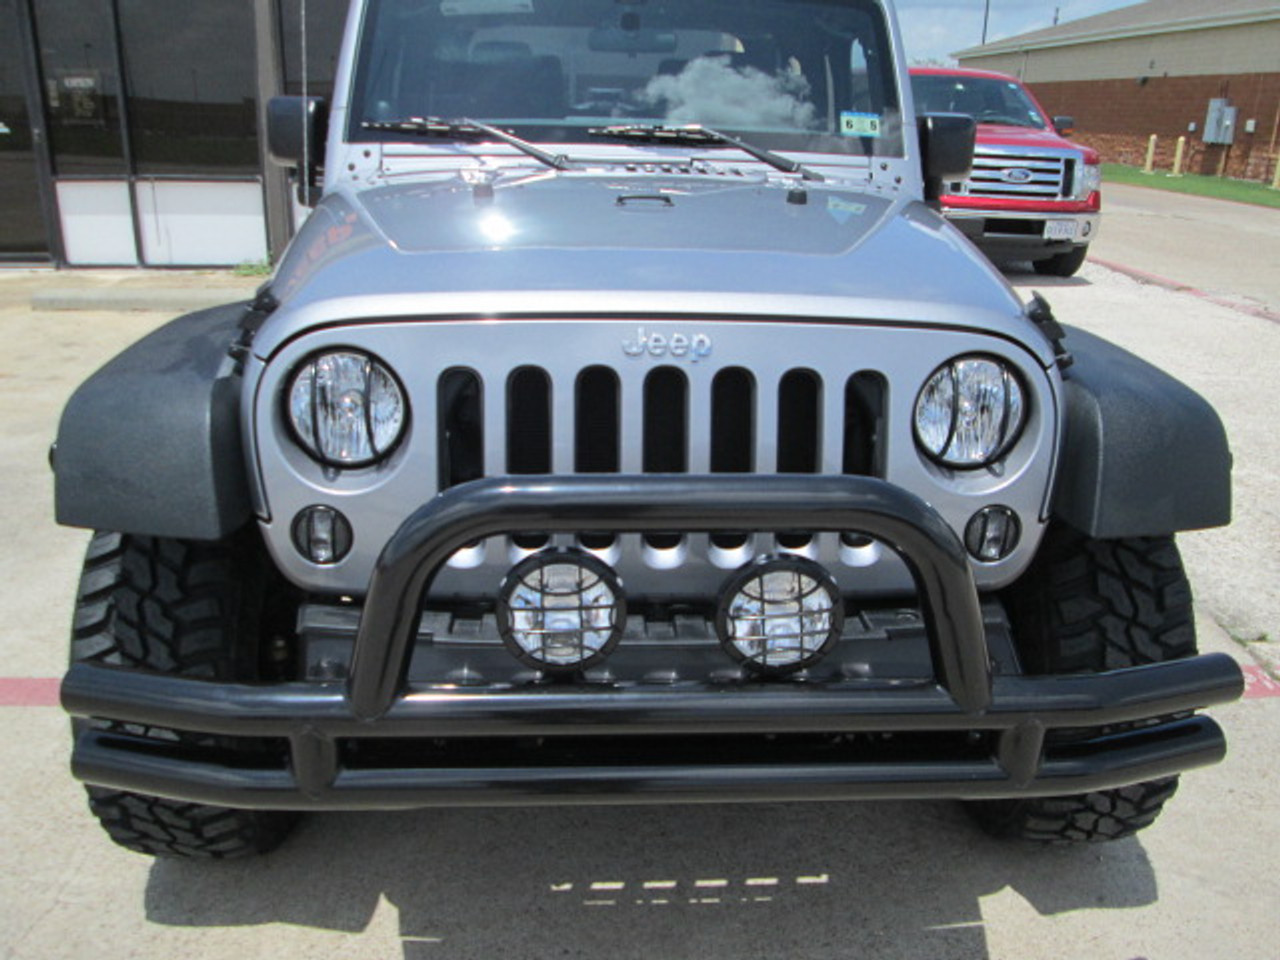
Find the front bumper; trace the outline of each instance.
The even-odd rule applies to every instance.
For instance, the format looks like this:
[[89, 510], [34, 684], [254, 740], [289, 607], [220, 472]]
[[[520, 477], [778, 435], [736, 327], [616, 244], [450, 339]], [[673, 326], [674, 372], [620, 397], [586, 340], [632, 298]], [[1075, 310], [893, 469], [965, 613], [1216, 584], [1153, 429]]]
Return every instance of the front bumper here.
[[1099, 212], [1059, 212], [1051, 209], [1033, 210], [1007, 210], [996, 207], [982, 209], [950, 208], [944, 205], [943, 213], [963, 234], [988, 253], [1046, 257], [1069, 251], [1075, 247], [1091, 243], [1097, 236], [1101, 219]]
[[[313, 809], [408, 808], [430, 805], [950, 797], [969, 799], [1082, 792], [1149, 779], [1221, 760], [1225, 741], [1216, 723], [1191, 711], [1240, 697], [1244, 681], [1234, 661], [1220, 654], [1088, 676], [992, 676], [979, 601], [964, 548], [951, 530], [925, 502], [880, 480], [848, 477], [721, 476], [572, 477], [487, 479], [448, 490], [410, 516], [383, 552], [369, 587], [347, 682], [257, 685], [217, 683], [80, 663], [63, 680], [63, 705], [74, 715], [222, 736], [277, 739], [286, 749], [276, 755], [207, 752], [85, 724], [74, 747], [72, 771], [88, 783], [199, 802], [247, 808]], [[935, 676], [915, 681], [685, 683], [664, 690], [605, 683], [487, 687], [413, 686], [405, 678], [422, 604], [436, 571], [464, 544], [497, 533], [624, 530], [636, 532], [671, 530], [848, 530], [872, 536], [903, 556], [917, 581]], [[871, 735], [881, 746], [810, 757], [751, 759], [736, 751], [692, 761], [677, 746], [697, 737], [735, 741], [805, 735]], [[493, 739], [592, 742], [602, 750], [554, 753], [550, 762], [486, 764], [487, 750], [465, 750]], [[352, 761], [352, 744], [424, 744], [419, 758], [383, 765]], [[917, 748], [929, 739], [966, 741], [970, 747], [951, 755]], [[461, 743], [449, 762], [431, 762], [427, 744]], [[644, 737], [648, 753], [628, 753], [627, 743]], [[895, 753], [893, 736], [917, 746]]]

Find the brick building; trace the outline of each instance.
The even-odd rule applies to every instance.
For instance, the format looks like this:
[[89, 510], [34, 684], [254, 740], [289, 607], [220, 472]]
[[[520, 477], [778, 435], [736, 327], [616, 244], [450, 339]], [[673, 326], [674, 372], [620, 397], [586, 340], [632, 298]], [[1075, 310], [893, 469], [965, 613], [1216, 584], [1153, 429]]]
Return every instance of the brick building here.
[[[1099, 149], [1106, 161], [1142, 164], [1150, 134], [1159, 135], [1158, 165], [1169, 168], [1178, 136], [1186, 136], [1189, 171], [1270, 181], [1280, 157], [1280, 2], [1263, 0], [1150, 0], [1140, 4], [964, 50], [954, 54], [963, 66], [1008, 72], [1028, 83], [1051, 113], [1075, 116], [1078, 140]], [[1214, 144], [1214, 125], [1208, 125], [1212, 101], [1235, 109], [1229, 144]]]

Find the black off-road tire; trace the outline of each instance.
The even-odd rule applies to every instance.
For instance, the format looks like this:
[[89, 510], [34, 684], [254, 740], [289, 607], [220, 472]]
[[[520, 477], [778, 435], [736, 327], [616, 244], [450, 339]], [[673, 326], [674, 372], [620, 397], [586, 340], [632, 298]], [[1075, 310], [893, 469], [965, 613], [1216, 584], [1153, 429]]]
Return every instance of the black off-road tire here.
[[[1051, 528], [1030, 570], [1006, 593], [1005, 600], [1024, 670], [1031, 674], [1087, 673], [1189, 657], [1196, 652], [1191, 593], [1173, 537], [1094, 540], [1065, 530]], [[1108, 841], [1127, 837], [1153, 823], [1178, 787], [1177, 776], [1112, 789], [1060, 797], [978, 801], [965, 804], [980, 825], [993, 836], [1056, 844]]]
[[1047, 258], [1033, 261], [1033, 267], [1036, 273], [1041, 275], [1067, 278], [1075, 275], [1083, 265], [1087, 258], [1088, 252], [1088, 245], [1075, 247], [1070, 251]]
[[[90, 541], [80, 582], [72, 634], [71, 659], [215, 680], [246, 680], [264, 677], [279, 595], [271, 596], [275, 580], [252, 533], [212, 544], [99, 532]], [[90, 808], [114, 842], [136, 852], [172, 858], [232, 858], [270, 851], [285, 839], [299, 817], [296, 813], [242, 810], [186, 802], [87, 785]], [[245, 749], [245, 745], [158, 728], [106, 723], [121, 733], [189, 744], [196, 749]]]

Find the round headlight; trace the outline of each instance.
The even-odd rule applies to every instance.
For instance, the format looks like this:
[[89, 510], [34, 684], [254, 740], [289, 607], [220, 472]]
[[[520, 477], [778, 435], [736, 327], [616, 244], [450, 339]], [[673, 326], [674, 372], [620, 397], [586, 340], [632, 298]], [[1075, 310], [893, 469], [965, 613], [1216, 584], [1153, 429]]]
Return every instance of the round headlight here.
[[1024, 424], [1026, 411], [1023, 390], [1017, 377], [1007, 365], [994, 358], [973, 356], [958, 358], [942, 366], [932, 374], [917, 399], [914, 419], [917, 444], [925, 454], [948, 467], [960, 469], [984, 467], [1005, 454], [1017, 438]]
[[318, 354], [304, 362], [293, 375], [287, 394], [288, 418], [298, 442], [317, 460], [332, 466], [359, 467], [375, 463], [392, 451], [401, 437], [407, 417], [407, 408], [403, 391], [391, 371], [371, 356], [351, 350]]

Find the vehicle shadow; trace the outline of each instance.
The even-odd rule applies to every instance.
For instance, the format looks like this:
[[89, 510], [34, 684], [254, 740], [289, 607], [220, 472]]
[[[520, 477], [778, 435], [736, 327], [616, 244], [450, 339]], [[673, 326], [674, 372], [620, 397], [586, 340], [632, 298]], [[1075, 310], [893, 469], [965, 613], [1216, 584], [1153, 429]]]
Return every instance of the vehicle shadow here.
[[1004, 275], [1008, 281], [1016, 287], [1027, 286], [1049, 288], [1092, 286], [1091, 281], [1080, 275], [1065, 277], [1038, 274], [1030, 261], [996, 261], [995, 265]]
[[428, 810], [380, 814], [331, 814], [312, 817], [287, 845], [268, 859], [224, 863], [156, 862], [149, 875], [146, 914], [151, 922], [189, 928], [284, 923], [360, 935], [389, 903], [397, 912], [404, 960], [438, 957], [700, 958], [920, 958], [989, 956], [980, 899], [1010, 889], [1044, 916], [1080, 909], [1123, 909], [1149, 905], [1157, 899], [1157, 880], [1144, 850], [1135, 839], [1091, 848], [1040, 848], [995, 842], [980, 834], [954, 803], [883, 803]]

